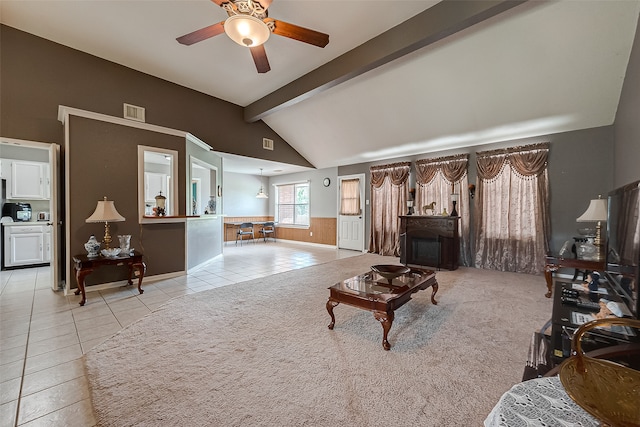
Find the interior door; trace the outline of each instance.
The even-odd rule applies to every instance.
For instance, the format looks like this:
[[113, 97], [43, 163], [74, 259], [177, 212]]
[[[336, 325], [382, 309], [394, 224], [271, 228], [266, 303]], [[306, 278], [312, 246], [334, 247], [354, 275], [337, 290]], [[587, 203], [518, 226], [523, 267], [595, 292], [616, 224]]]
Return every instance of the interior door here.
[[[362, 251], [364, 252], [365, 236], [364, 204], [365, 202], [365, 178], [364, 174], [337, 177], [339, 189], [338, 194], [338, 248]], [[357, 181], [359, 193], [359, 214], [354, 213], [345, 215], [342, 212], [342, 200], [345, 195], [343, 192], [343, 185], [344, 181], [352, 182]]]
[[60, 146], [57, 144], [49, 144], [49, 163], [48, 174], [50, 197], [50, 217], [47, 225], [51, 228], [50, 232], [51, 274], [51, 286], [54, 291], [63, 288], [63, 283], [61, 275], [61, 262], [62, 256], [61, 240], [62, 224], [59, 200], [59, 193]]

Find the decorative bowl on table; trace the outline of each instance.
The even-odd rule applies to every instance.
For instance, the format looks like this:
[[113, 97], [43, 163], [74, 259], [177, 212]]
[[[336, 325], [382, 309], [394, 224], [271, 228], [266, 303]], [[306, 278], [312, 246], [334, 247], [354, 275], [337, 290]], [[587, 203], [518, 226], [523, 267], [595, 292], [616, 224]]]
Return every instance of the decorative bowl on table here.
[[121, 248], [111, 248], [107, 249], [103, 249], [101, 252], [101, 254], [105, 257], [117, 257], [121, 252]]
[[410, 272], [411, 270], [409, 267], [401, 265], [374, 265], [370, 267], [372, 271], [380, 275], [384, 278], [388, 280], [390, 285], [393, 279], [402, 275]]

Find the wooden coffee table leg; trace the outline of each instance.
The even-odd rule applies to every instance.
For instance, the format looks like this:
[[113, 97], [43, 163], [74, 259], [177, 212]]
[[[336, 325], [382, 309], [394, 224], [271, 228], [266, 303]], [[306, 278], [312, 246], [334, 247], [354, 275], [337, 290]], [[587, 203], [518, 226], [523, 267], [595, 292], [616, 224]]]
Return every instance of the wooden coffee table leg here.
[[328, 329], [332, 330], [334, 329], [335, 321], [334, 313], [333, 312], [333, 308], [339, 304], [339, 302], [329, 299], [326, 304], [326, 307], [329, 314], [331, 318], [331, 321], [329, 325], [328, 324]]
[[436, 305], [438, 304], [436, 300], [435, 301], [435, 296], [437, 292], [439, 287], [437, 282], [436, 282], [432, 285], [432, 289], [431, 300], [432, 304]]
[[394, 318], [394, 311], [388, 312], [374, 311], [373, 314], [376, 320], [377, 320], [382, 324], [383, 332], [383, 336], [382, 345], [385, 350], [390, 350], [390, 345], [388, 341], [388, 333], [392, 325]]

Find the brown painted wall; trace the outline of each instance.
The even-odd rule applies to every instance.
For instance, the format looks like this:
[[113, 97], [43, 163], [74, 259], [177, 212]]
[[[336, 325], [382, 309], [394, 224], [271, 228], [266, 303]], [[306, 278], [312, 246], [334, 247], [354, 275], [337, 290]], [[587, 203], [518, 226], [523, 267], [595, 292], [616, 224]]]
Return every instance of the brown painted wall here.
[[[0, 135], [13, 138], [63, 144], [62, 126], [57, 119], [58, 106], [63, 105], [119, 117], [123, 117], [123, 102], [146, 108], [146, 119], [149, 123], [190, 132], [219, 151], [304, 166], [313, 166], [262, 121], [250, 124], [243, 121], [243, 109], [239, 106], [58, 44], [0, 24]], [[274, 140], [275, 149], [271, 151], [261, 149], [263, 136]]]
[[[69, 223], [71, 255], [85, 253], [84, 244], [93, 233], [99, 241], [104, 233], [104, 225], [95, 223], [86, 224], [85, 219], [93, 213], [97, 202], [105, 196], [114, 202], [118, 211], [127, 221], [110, 224], [110, 232], [114, 240], [113, 246], [118, 246], [117, 234], [132, 234], [131, 246], [144, 252], [147, 265], [147, 276], [185, 270], [185, 227], [184, 223], [142, 225], [138, 223], [138, 193], [137, 189], [138, 173], [138, 144], [170, 149], [178, 151], [179, 185], [178, 200], [181, 214], [185, 215], [185, 139], [178, 137], [72, 116], [69, 122], [70, 129], [68, 195], [72, 206]], [[99, 269], [87, 277], [87, 284], [103, 283], [126, 278], [125, 270]]]

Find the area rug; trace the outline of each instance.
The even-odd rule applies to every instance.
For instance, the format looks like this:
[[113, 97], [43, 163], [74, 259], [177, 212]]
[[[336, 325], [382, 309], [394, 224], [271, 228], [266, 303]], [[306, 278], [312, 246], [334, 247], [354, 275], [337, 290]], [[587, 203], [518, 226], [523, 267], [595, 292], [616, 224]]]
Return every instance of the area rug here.
[[334, 310], [336, 321], [335, 330], [327, 329], [330, 319], [326, 309], [329, 285], [369, 270], [371, 264], [398, 263], [398, 259], [367, 254], [176, 298], [86, 353], [85, 360], [96, 417], [100, 426], [469, 426], [479, 426], [505, 391], [522, 379], [531, 335], [550, 318], [551, 300], [546, 298], [544, 277], [466, 268], [453, 271], [438, 271], [438, 306], [430, 302], [430, 290], [415, 293], [412, 300], [398, 310], [388, 338], [393, 348], [386, 352], [381, 345], [382, 328], [370, 312], [340, 304]]

